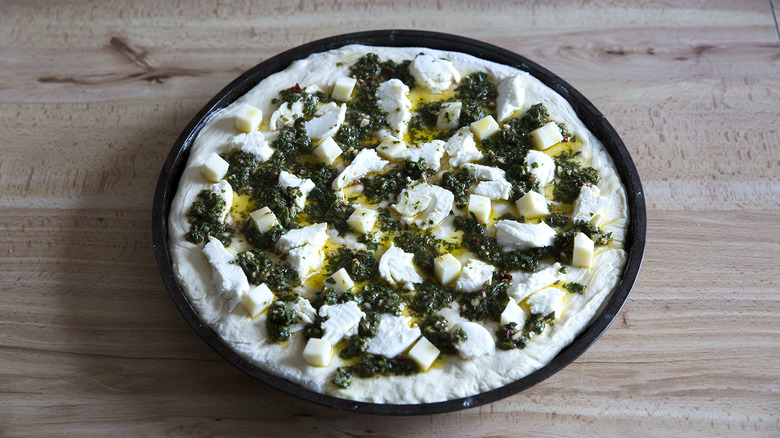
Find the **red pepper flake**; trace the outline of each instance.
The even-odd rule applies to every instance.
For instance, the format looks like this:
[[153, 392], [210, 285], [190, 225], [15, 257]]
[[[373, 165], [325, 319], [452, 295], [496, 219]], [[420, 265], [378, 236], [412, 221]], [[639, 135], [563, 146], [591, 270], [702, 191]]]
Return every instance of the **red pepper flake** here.
[[563, 138], [562, 142], [568, 142], [570, 138], [570, 137], [564, 135]]
[[508, 273], [504, 272], [503, 274], [502, 272], [502, 278], [506, 280], [511, 281], [513, 276]]
[[475, 238], [475, 243], [480, 244], [483, 242], [483, 238]]
[[373, 81], [374, 78], [371, 76], [370, 76], [366, 78], [366, 81]]
[[294, 87], [291, 88], [291, 91], [298, 94], [302, 93], [303, 90], [302, 89], [298, 83], [296, 83]]

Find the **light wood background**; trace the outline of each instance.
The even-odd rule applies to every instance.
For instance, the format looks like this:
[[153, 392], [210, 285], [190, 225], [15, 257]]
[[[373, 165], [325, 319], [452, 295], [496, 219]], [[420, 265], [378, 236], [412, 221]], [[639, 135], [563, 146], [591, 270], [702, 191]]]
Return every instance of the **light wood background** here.
[[[769, 1], [666, 1], [643, 7], [628, 1], [314, 1], [232, 2], [78, 1], [5, 1], [0, 7], [0, 436], [225, 436], [230, 435], [295, 436], [780, 436], [780, 131], [780, 45]], [[270, 56], [303, 43], [345, 32], [384, 28], [409, 28], [450, 32], [487, 41], [531, 58], [564, 78], [599, 107], [623, 138], [638, 167], [647, 196], [649, 223], [647, 252], [638, 283], [616, 323], [579, 360], [536, 387], [494, 404], [450, 414], [405, 418], [356, 415], [313, 405], [266, 387], [226, 363], [193, 333], [172, 303], [158, 273], [151, 244], [151, 206], [156, 181], [164, 159], [181, 130], [212, 95], [245, 70]]]

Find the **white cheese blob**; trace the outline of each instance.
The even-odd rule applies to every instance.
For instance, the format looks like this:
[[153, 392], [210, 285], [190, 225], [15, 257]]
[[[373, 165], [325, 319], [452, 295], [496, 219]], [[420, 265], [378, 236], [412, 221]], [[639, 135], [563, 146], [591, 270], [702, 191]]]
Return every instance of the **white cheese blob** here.
[[501, 220], [496, 223], [496, 238], [499, 245], [504, 251], [521, 250], [537, 247], [544, 247], [552, 245], [556, 234], [555, 230], [544, 222], [536, 224], [522, 223], [510, 220]]
[[353, 301], [348, 301], [344, 303], [331, 305], [323, 305], [319, 310], [319, 316], [324, 320], [321, 325], [323, 332], [322, 339], [332, 346], [337, 343], [349, 333], [356, 329], [359, 322], [366, 315], [360, 309], [357, 303]]
[[550, 287], [534, 293], [528, 298], [527, 303], [529, 305], [531, 314], [539, 314], [546, 316], [551, 313], [555, 312], [555, 318], [560, 318], [560, 313], [565, 295], [567, 294], [558, 288]]
[[249, 290], [249, 284], [246, 276], [240, 266], [233, 263], [233, 254], [228, 251], [219, 240], [209, 235], [209, 240], [203, 249], [203, 253], [207, 258], [212, 268], [212, 281], [218, 293], [229, 302], [229, 307], [231, 311], [243, 298]]
[[411, 110], [412, 104], [408, 97], [409, 89], [403, 82], [397, 79], [391, 79], [384, 82], [377, 87], [377, 103], [381, 111], [386, 112], [389, 126], [391, 131], [390, 134], [400, 137], [406, 132], [408, 122], [411, 118]]
[[339, 105], [334, 102], [329, 102], [318, 109], [315, 113], [315, 117], [310, 120], [306, 121], [304, 125], [308, 136], [312, 139], [319, 140], [334, 136], [344, 121], [347, 107], [346, 104]]
[[451, 192], [439, 186], [426, 183], [420, 183], [412, 186], [404, 188], [398, 197], [398, 202], [392, 206], [396, 211], [402, 215], [401, 221], [406, 224], [413, 224], [422, 229], [428, 229], [436, 227], [449, 215], [453, 208], [454, 196]]
[[303, 116], [303, 100], [300, 99], [291, 105], [287, 102], [283, 102], [277, 110], [273, 112], [270, 118], [269, 123], [271, 129], [277, 131], [283, 129], [284, 127], [291, 126], [296, 119]]
[[496, 106], [497, 112], [497, 120], [502, 121], [510, 117], [522, 108], [525, 100], [525, 90], [522, 86], [522, 75], [513, 75], [505, 79], [498, 85], [497, 90]]
[[495, 343], [489, 331], [480, 324], [472, 322], [466, 321], [453, 326], [452, 331], [463, 330], [467, 337], [465, 341], [454, 345], [460, 357], [467, 360], [487, 355], [491, 356], [495, 354]]
[[251, 131], [253, 132], [237, 134], [231, 141], [230, 148], [232, 150], [237, 150], [257, 156], [262, 163], [266, 162], [272, 157], [274, 150], [270, 147], [269, 142], [261, 131]]
[[506, 200], [510, 197], [512, 186], [507, 180], [503, 179], [504, 180], [484, 181], [478, 182], [477, 186], [473, 189], [473, 193], [485, 197], [496, 200]]
[[527, 318], [525, 312], [517, 303], [514, 299], [510, 297], [507, 305], [502, 313], [500, 317], [500, 323], [502, 326], [511, 323], [515, 323], [517, 327], [522, 328], [524, 325]]
[[433, 92], [439, 93], [449, 88], [452, 84], [460, 81], [461, 76], [450, 61], [435, 58], [426, 54], [418, 54], [409, 66], [409, 71], [415, 80], [415, 84], [419, 84]]
[[413, 284], [418, 283], [422, 283], [424, 279], [416, 272], [413, 262], [413, 254], [404, 252], [403, 250], [397, 247], [391, 242], [390, 246], [380, 259], [378, 267], [380, 276], [392, 285], [400, 285], [408, 289], [413, 289]]
[[405, 316], [396, 316], [385, 313], [381, 315], [376, 335], [370, 339], [368, 347], [366, 351], [373, 354], [379, 354], [388, 358], [392, 358], [401, 354], [421, 337], [421, 330], [417, 327], [410, 327], [411, 321], [411, 317]]
[[607, 197], [601, 196], [601, 192], [598, 186], [585, 185], [581, 189], [580, 194], [574, 203], [574, 207], [572, 215], [572, 222], [583, 221], [597, 227], [601, 226], [611, 203], [611, 198]]
[[480, 181], [486, 181], [505, 180], [505, 171], [500, 168], [471, 163], [464, 163], [461, 167], [469, 172], [470, 175]]
[[521, 301], [535, 292], [561, 281], [565, 280], [565, 275], [559, 271], [562, 269], [559, 262], [540, 270], [532, 273], [522, 272], [512, 272], [512, 280], [507, 290], [507, 294], [518, 302]]
[[420, 145], [408, 148], [406, 152], [406, 159], [415, 162], [422, 161], [426, 168], [437, 171], [441, 168], [441, 161], [444, 155], [445, 149], [445, 143], [441, 140], [432, 140], [432, 141], [420, 144]]
[[315, 187], [314, 182], [310, 179], [304, 180], [286, 171], [281, 171], [278, 179], [280, 187], [289, 194], [289, 189], [293, 188], [297, 189], [294, 196], [294, 201], [297, 208], [301, 210], [305, 207], [305, 203], [308, 196]]
[[341, 173], [333, 182], [333, 189], [338, 191], [347, 185], [371, 173], [382, 171], [388, 162], [380, 157], [374, 149], [367, 148], [360, 151], [353, 160]]
[[308, 300], [302, 297], [298, 297], [296, 300], [285, 303], [285, 310], [294, 312], [294, 323], [287, 329], [292, 333], [299, 332], [305, 328], [305, 326], [314, 322], [317, 316], [317, 312]]
[[460, 129], [448, 139], [445, 145], [445, 150], [450, 157], [449, 161], [450, 167], [458, 167], [465, 163], [475, 161], [481, 160], [483, 156], [482, 152], [478, 149], [472, 132], [467, 126]]
[[469, 259], [462, 268], [459, 276], [455, 284], [455, 289], [460, 292], [476, 292], [482, 290], [486, 284], [491, 282], [495, 267], [480, 260], [476, 259]]
[[318, 248], [323, 247], [327, 241], [329, 237], [327, 233], [327, 223], [318, 223], [297, 229], [289, 230], [279, 238], [276, 244], [277, 251], [285, 251], [308, 244]]
[[225, 223], [229, 218], [229, 213], [233, 203], [234, 193], [232, 188], [226, 180], [222, 180], [209, 186], [208, 190], [224, 200], [225, 204], [221, 210], [217, 214], [221, 222]]
[[530, 173], [534, 175], [539, 183], [539, 186], [542, 188], [549, 184], [554, 179], [556, 166], [554, 160], [548, 155], [543, 152], [532, 150], [528, 150], [525, 160], [525, 163]]

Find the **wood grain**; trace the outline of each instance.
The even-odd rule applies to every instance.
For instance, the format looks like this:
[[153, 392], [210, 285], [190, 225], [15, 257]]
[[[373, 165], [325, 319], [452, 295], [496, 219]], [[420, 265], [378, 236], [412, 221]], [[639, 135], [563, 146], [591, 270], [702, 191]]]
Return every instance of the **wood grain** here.
[[[0, 436], [166, 435], [171, 436], [279, 435], [366, 436], [425, 435], [480, 436], [780, 436], [780, 270], [777, 265], [780, 209], [780, 45], [768, 1], [667, 1], [641, 6], [621, 1], [474, 2], [346, 1], [180, 2], [162, 7], [156, 2], [1, 2], [0, 16], [0, 240]], [[647, 196], [649, 223], [647, 252], [637, 285], [614, 325], [582, 357], [550, 379], [522, 393], [490, 405], [450, 414], [404, 418], [357, 415], [308, 404], [262, 385], [226, 363], [192, 332], [171, 302], [158, 274], [151, 244], [151, 207], [154, 188], [164, 159], [179, 133], [210, 97], [246, 69], [275, 54], [306, 42], [344, 32], [386, 28], [412, 28], [455, 33], [493, 43], [531, 58], [565, 79], [594, 102], [621, 134], [638, 167]]]

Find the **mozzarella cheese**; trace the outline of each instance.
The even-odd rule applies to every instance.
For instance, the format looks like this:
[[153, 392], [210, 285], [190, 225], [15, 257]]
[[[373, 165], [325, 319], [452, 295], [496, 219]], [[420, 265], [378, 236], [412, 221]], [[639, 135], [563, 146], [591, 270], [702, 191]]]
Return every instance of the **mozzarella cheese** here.
[[507, 290], [509, 296], [519, 302], [537, 291], [564, 280], [566, 276], [561, 272], [561, 267], [560, 263], [556, 263], [533, 273], [521, 272], [516, 272], [512, 273], [512, 281]]
[[544, 222], [536, 224], [522, 223], [510, 220], [499, 220], [496, 225], [496, 239], [504, 251], [517, 250], [523, 250], [529, 248], [551, 246], [553, 243], [557, 232]]
[[460, 73], [456, 70], [451, 62], [443, 59], [438, 59], [426, 54], [418, 54], [409, 65], [409, 71], [417, 83], [435, 93], [439, 93], [449, 88], [452, 84], [460, 81]]
[[377, 89], [377, 103], [381, 111], [387, 113], [387, 119], [391, 132], [389, 133], [400, 137], [406, 132], [407, 124], [411, 118], [411, 110], [412, 104], [408, 97], [409, 89], [403, 82], [397, 79], [391, 79], [379, 85]]
[[556, 318], [560, 317], [560, 313], [565, 295], [566, 293], [559, 289], [552, 287], [537, 291], [529, 297], [527, 303], [532, 314], [540, 314], [546, 316], [551, 313], [555, 312]]
[[472, 132], [468, 126], [460, 129], [449, 138], [445, 144], [445, 149], [450, 158], [449, 163], [452, 168], [460, 166], [464, 163], [481, 160], [483, 156], [482, 152], [478, 149]]
[[480, 181], [474, 189], [473, 193], [495, 200], [506, 200], [510, 197], [512, 186], [506, 179], [502, 180], [486, 181]]
[[511, 323], [515, 323], [517, 327], [522, 328], [524, 325], [527, 318], [524, 310], [518, 304], [514, 299], [510, 297], [507, 305], [504, 310], [501, 314], [500, 319], [500, 323], [502, 326]]
[[534, 150], [528, 150], [525, 160], [526, 165], [530, 173], [534, 175], [539, 184], [542, 188], [548, 185], [554, 179], [556, 166], [554, 160], [548, 155], [546, 153]]
[[224, 200], [225, 204], [222, 209], [218, 212], [218, 216], [223, 224], [229, 217], [230, 208], [232, 208], [234, 193], [229, 183], [224, 180], [218, 182], [209, 186], [208, 190]]
[[212, 277], [213, 283], [218, 293], [230, 303], [230, 309], [234, 308], [236, 304], [240, 301], [249, 290], [249, 286], [247, 278], [242, 269], [237, 265], [233, 263], [233, 256], [222, 244], [218, 239], [210, 236], [208, 243], [203, 247], [203, 252], [212, 268]]
[[286, 171], [281, 171], [279, 175], [279, 184], [282, 189], [289, 194], [289, 189], [293, 188], [297, 189], [294, 195], [294, 201], [297, 208], [301, 210], [305, 207], [305, 203], [308, 196], [315, 187], [314, 182], [310, 179], [304, 180]]
[[426, 183], [421, 183], [405, 188], [398, 196], [398, 202], [392, 206], [398, 213], [402, 215], [401, 219], [403, 223], [410, 224], [414, 224], [421, 229], [429, 229], [438, 226], [449, 215], [452, 210], [454, 199], [454, 195], [449, 191], [439, 186]]
[[323, 305], [319, 310], [319, 315], [324, 321], [320, 324], [323, 331], [322, 340], [326, 341], [329, 345], [334, 345], [356, 328], [361, 319], [365, 316], [365, 312], [361, 311], [357, 303], [353, 301], [348, 301], [344, 303], [331, 305]]
[[319, 223], [297, 229], [289, 230], [279, 238], [276, 244], [277, 250], [286, 252], [291, 249], [303, 246], [308, 244], [315, 247], [320, 248], [325, 245], [329, 237], [327, 230], [327, 223]]
[[408, 148], [406, 152], [406, 159], [415, 162], [422, 161], [426, 168], [437, 171], [441, 168], [441, 161], [444, 155], [445, 149], [445, 143], [441, 140], [432, 140], [432, 141], [421, 144], [415, 147]]
[[270, 147], [269, 142], [261, 131], [251, 131], [253, 132], [237, 134], [231, 141], [230, 148], [232, 150], [239, 150], [246, 153], [252, 154], [258, 157], [261, 163], [267, 162], [272, 157], [274, 150]]
[[474, 359], [483, 356], [491, 356], [495, 354], [495, 343], [489, 331], [480, 324], [472, 322], [466, 321], [453, 326], [453, 330], [463, 330], [466, 335], [466, 340], [455, 345], [460, 357], [467, 360]]
[[455, 284], [455, 289], [460, 292], [476, 292], [482, 290], [486, 284], [491, 282], [495, 267], [478, 259], [469, 259], [462, 268], [459, 276]]
[[270, 128], [277, 131], [283, 129], [284, 127], [292, 125], [296, 119], [303, 116], [303, 100], [300, 99], [291, 105], [287, 102], [283, 102], [277, 110], [272, 113], [269, 122]]
[[310, 138], [316, 140], [324, 139], [335, 135], [345, 119], [347, 106], [344, 104], [339, 105], [334, 102], [329, 102], [318, 109], [315, 113], [316, 117], [306, 121], [304, 125], [307, 133]]
[[586, 185], [581, 188], [580, 194], [574, 203], [574, 209], [571, 217], [572, 222], [583, 221], [597, 227], [601, 227], [611, 202], [611, 198], [602, 197], [600, 190], [597, 186]]
[[410, 327], [411, 322], [411, 318], [407, 316], [396, 316], [385, 313], [381, 315], [379, 325], [375, 336], [370, 341], [366, 351], [370, 353], [383, 355], [388, 358], [392, 358], [401, 354], [419, 339], [421, 335], [421, 330], [417, 327]]
[[362, 149], [355, 157], [351, 163], [347, 166], [333, 182], [333, 189], [338, 191], [347, 185], [362, 178], [370, 173], [379, 172], [383, 170], [388, 161], [381, 159], [374, 149]]
[[422, 283], [424, 279], [416, 272], [413, 262], [413, 254], [404, 252], [403, 250], [397, 247], [391, 242], [390, 246], [380, 259], [378, 266], [380, 276], [389, 283], [393, 285], [397, 284], [409, 289], [413, 289], [413, 284], [418, 283]]
[[503, 121], [511, 116], [522, 108], [525, 100], [525, 90], [522, 86], [522, 75], [513, 75], [505, 79], [498, 85], [496, 103], [497, 120]]

